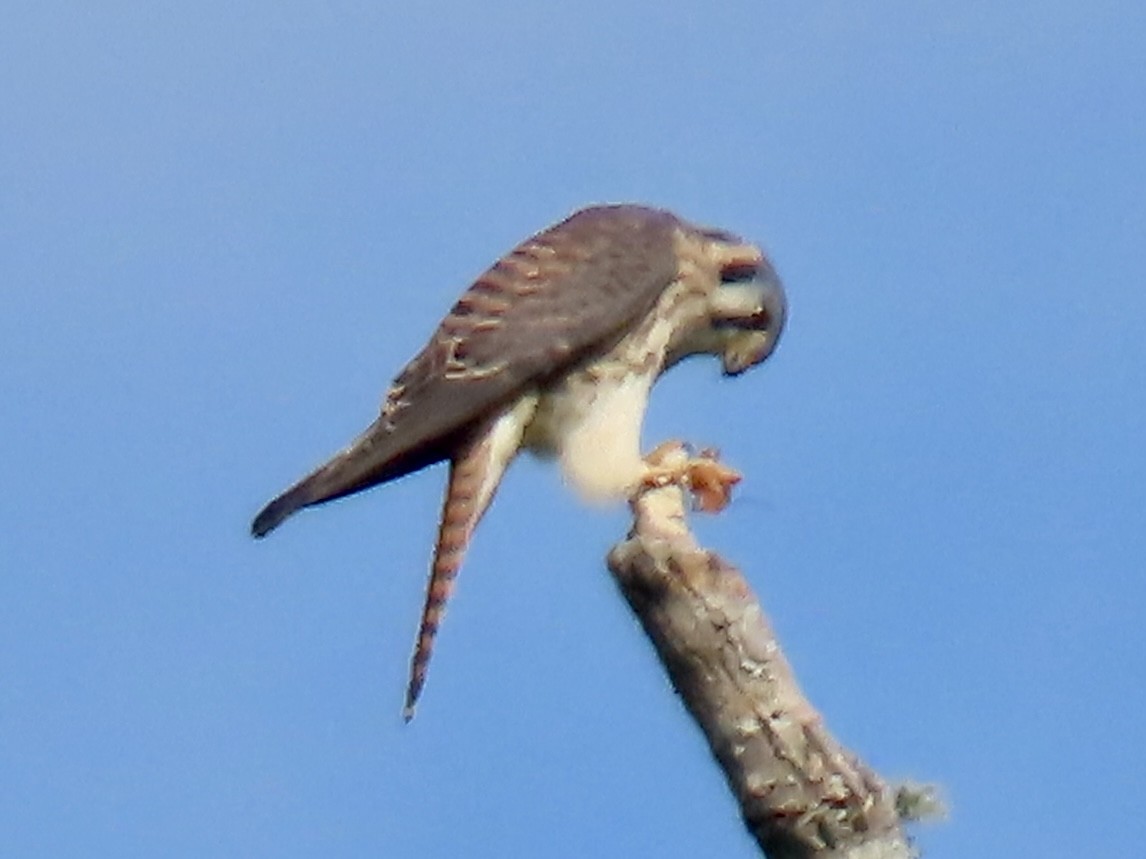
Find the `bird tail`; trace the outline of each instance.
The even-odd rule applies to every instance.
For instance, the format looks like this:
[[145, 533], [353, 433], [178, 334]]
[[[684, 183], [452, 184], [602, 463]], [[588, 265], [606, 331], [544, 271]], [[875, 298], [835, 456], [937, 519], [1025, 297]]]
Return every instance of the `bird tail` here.
[[521, 441], [522, 427], [512, 411], [507, 419], [502, 417], [501, 431], [496, 422], [456, 452], [451, 461], [440, 526], [414, 652], [411, 658], [407, 691], [403, 717], [408, 722], [413, 718], [416, 705], [426, 679], [437, 633], [445, 613], [460, 568], [474, 531], [493, 499], [502, 477]]
[[403, 475], [424, 464], [404, 462], [402, 457], [395, 458], [392, 444], [389, 444], [389, 429], [377, 421], [355, 441], [323, 465], [266, 505], [252, 522], [251, 531], [255, 538], [264, 537], [298, 510], [352, 494]]

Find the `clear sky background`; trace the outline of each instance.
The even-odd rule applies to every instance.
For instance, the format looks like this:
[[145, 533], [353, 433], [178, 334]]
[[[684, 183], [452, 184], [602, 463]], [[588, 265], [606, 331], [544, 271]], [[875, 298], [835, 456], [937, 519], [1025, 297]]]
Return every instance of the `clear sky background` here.
[[761, 241], [789, 289], [791, 323], [773, 360], [732, 383], [701, 359], [678, 369], [657, 388], [644, 437], [716, 444], [747, 477], [729, 511], [694, 523], [704, 541], [746, 570], [772, 617], [804, 686], [840, 738], [888, 777], [940, 781], [953, 807], [949, 822], [915, 830], [928, 856], [1139, 856], [1146, 834], [1140, 799], [1146, 755], [1146, 296], [1146, 7], [1137, 2], [611, 2], [86, 4], [10, 2], [0, 35], [0, 848], [4, 856], [754, 857], [716, 767], [607, 576], [601, 558], [628, 526], [624, 511], [581, 508], [547, 466], [520, 460], [479, 532], [442, 634], [417, 720], [405, 727], [399, 710], [444, 476], [441, 468], [298, 517], [262, 544], [248, 538], [248, 520], [269, 497], [349, 440], [372, 419], [389, 381], [472, 277], [521, 238], [591, 201], [644, 201]]

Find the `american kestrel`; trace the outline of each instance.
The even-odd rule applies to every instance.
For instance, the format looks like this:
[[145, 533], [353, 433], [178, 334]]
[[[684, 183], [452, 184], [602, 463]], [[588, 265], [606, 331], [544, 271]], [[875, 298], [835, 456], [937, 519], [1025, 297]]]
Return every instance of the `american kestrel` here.
[[425, 679], [434, 640], [468, 544], [508, 465], [521, 449], [559, 460], [566, 480], [589, 499], [628, 499], [640, 487], [677, 478], [690, 483], [701, 507], [720, 508], [736, 475], [707, 459], [696, 459], [684, 473], [665, 475], [655, 459], [641, 457], [640, 434], [651, 386], [664, 371], [689, 355], [711, 354], [721, 358], [724, 374], [732, 377], [765, 360], [775, 347], [786, 317], [786, 300], [774, 268], [759, 248], [728, 232], [696, 226], [666, 211], [634, 205], [588, 207], [521, 243], [478, 278], [458, 300], [420, 353], [401, 371], [387, 393], [380, 416], [350, 445], [267, 505], [252, 522], [252, 535], [262, 538], [297, 510], [355, 493], [445, 460], [450, 466], [439, 532], [407, 688], [405, 716], [410, 719]]

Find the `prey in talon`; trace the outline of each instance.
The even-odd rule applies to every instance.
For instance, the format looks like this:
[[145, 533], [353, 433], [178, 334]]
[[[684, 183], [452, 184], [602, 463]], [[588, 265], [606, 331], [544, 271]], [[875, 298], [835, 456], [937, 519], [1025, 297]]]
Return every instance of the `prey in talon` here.
[[657, 446], [645, 459], [648, 469], [641, 483], [642, 488], [653, 488], [675, 484], [687, 489], [692, 497], [694, 509], [708, 513], [719, 513], [730, 503], [732, 488], [743, 479], [738, 472], [719, 461], [719, 452], [712, 448], [703, 449], [695, 456], [689, 455], [690, 446], [676, 441], [669, 441]]
[[[441, 519], [407, 687], [405, 717], [411, 718], [424, 683], [436, 635], [469, 543], [509, 464], [521, 450], [558, 461], [567, 482], [586, 499], [623, 501], [661, 477], [654, 456], [646, 461], [640, 450], [641, 428], [651, 388], [660, 375], [686, 357], [709, 354], [720, 359], [725, 376], [736, 376], [765, 360], [773, 352], [785, 323], [786, 299], [775, 270], [760, 248], [729, 232], [696, 225], [663, 210], [636, 205], [605, 205], [586, 208], [521, 243], [491, 266], [458, 299], [425, 346], [396, 377], [374, 422], [345, 449], [269, 503], [252, 523], [253, 536], [264, 537], [295, 512], [385, 483], [442, 461], [449, 466]], [[687, 482], [700, 509], [721, 510], [738, 475], [710, 457], [691, 458], [677, 478]]]

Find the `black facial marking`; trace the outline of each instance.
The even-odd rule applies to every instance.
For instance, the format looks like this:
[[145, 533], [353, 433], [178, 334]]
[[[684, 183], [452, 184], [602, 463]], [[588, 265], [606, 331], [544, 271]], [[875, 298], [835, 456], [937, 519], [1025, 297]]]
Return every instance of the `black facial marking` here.
[[743, 262], [745, 263], [732, 264], [725, 267], [721, 272], [721, 280], [723, 284], [731, 284], [747, 282], [754, 279], [759, 272], [759, 265], [753, 262]]

